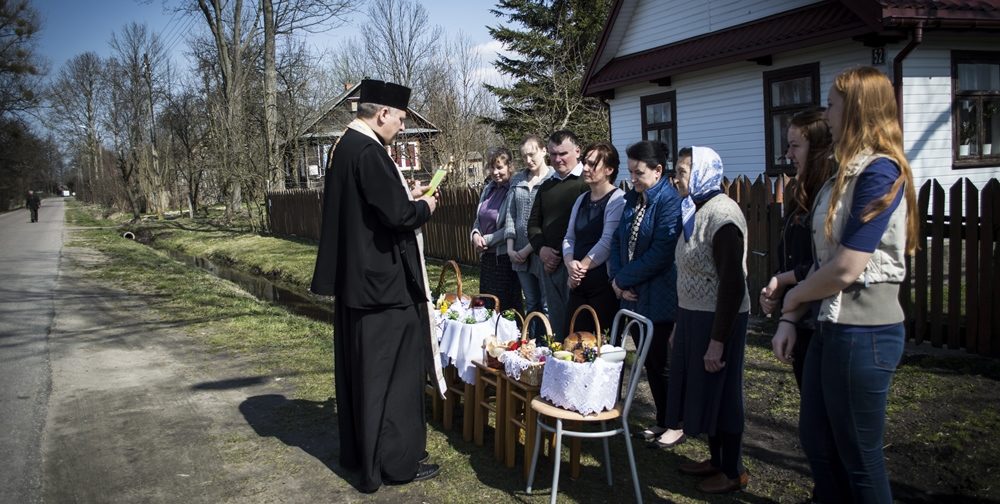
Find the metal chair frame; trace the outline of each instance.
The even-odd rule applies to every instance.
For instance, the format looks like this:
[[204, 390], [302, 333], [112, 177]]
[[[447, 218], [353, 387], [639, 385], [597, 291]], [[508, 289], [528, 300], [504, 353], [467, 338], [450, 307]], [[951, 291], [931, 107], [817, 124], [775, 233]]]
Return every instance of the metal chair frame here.
[[[621, 399], [621, 383], [618, 392], [619, 400], [613, 410], [589, 416], [584, 416], [574, 411], [558, 408], [538, 398], [532, 401], [532, 408], [538, 411], [533, 454], [525, 493], [531, 493], [539, 451], [542, 430], [555, 434], [555, 446], [552, 454], [553, 464], [553, 473], [550, 503], [555, 504], [557, 498], [561, 459], [562, 436], [582, 438], [601, 438], [603, 443], [604, 461], [608, 485], [612, 487], [612, 478], [610, 454], [608, 439], [619, 434], [624, 435], [631, 470], [636, 502], [642, 504], [642, 497], [628, 423], [631, 406], [652, 338], [653, 324], [648, 318], [626, 309], [621, 309], [615, 316], [611, 333], [612, 344], [624, 346], [624, 338], [632, 326], [638, 327], [638, 344], [635, 352], [637, 356], [629, 369], [629, 376], [626, 397]], [[563, 428], [563, 420], [570, 420], [586, 424], [600, 422], [601, 431], [583, 431], [567, 430]], [[554, 413], [555, 427], [550, 426], [543, 421], [545, 416], [549, 416], [539, 409]], [[613, 429], [608, 429], [607, 422], [621, 418], [621, 426]], [[629, 320], [623, 325], [622, 321], [626, 316]]]

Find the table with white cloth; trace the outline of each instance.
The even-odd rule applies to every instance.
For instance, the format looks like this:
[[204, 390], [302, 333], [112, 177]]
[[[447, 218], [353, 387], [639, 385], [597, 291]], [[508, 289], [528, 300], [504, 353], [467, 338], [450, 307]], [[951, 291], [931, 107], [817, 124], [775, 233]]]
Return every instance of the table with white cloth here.
[[[483, 322], [471, 324], [466, 323], [460, 320], [442, 320], [439, 325], [440, 336], [439, 349], [442, 366], [446, 367], [450, 364], [456, 368], [459, 376], [462, 381], [469, 384], [475, 384], [475, 367], [472, 359], [483, 360], [484, 339], [496, 333], [498, 342], [507, 343], [517, 336], [510, 336], [512, 332], [516, 335], [517, 328], [514, 322], [503, 318], [495, 313]], [[501, 317], [498, 324], [497, 317]]]

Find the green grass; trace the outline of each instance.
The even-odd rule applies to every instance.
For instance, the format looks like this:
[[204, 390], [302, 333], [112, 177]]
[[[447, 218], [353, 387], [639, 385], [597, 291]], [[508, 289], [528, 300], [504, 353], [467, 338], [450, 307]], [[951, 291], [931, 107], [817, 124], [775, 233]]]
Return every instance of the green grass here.
[[[297, 316], [256, 300], [232, 285], [175, 261], [157, 247], [211, 258], [247, 271], [262, 273], [303, 288], [308, 285], [316, 252], [314, 243], [255, 235], [202, 220], [143, 221], [128, 228], [152, 242], [153, 248], [119, 238], [118, 221], [100, 218], [99, 210], [71, 204], [66, 215], [77, 226], [112, 227], [75, 232], [75, 244], [99, 250], [107, 260], [88, 266], [91, 275], [132, 292], [152, 295], [152, 307], [164, 319], [181, 323], [190, 336], [222, 354], [242, 355], [259, 375], [286, 376], [293, 402], [287, 420], [291, 429], [309, 429], [320, 416], [323, 422], [334, 421], [329, 407], [332, 394], [331, 326]], [[936, 355], [908, 355], [895, 375], [889, 398], [885, 452], [896, 489], [911, 498], [926, 493], [999, 499], [1000, 491], [993, 482], [1000, 465], [989, 441], [1000, 434], [1000, 365], [994, 360], [971, 357], [959, 352]], [[769, 346], [774, 322], [756, 320], [748, 337], [745, 368], [747, 424], [745, 463], [753, 475], [749, 492], [709, 499], [695, 490], [696, 481], [681, 476], [673, 469], [680, 463], [705, 457], [707, 449], [703, 440], [693, 439], [671, 451], [651, 450], [636, 442], [636, 456], [646, 499], [679, 502], [795, 502], [807, 499], [810, 484], [797, 439], [799, 396], [789, 367], [774, 360]], [[428, 427], [428, 451], [444, 465], [442, 477], [410, 487], [400, 487], [378, 494], [400, 501], [453, 502], [546, 502], [550, 470], [547, 464], [538, 472], [536, 487], [542, 493], [526, 497], [519, 467], [508, 469], [493, 459], [490, 435], [483, 448], [463, 441], [460, 432], [444, 431], [437, 421]], [[621, 438], [611, 442], [615, 484], [607, 488], [599, 460], [600, 444], [584, 441], [583, 477], [575, 482], [568, 480], [568, 466], [563, 466], [560, 499], [569, 502], [618, 502], [631, 500], [631, 485]], [[284, 448], [276, 443], [252, 451], [239, 439], [233, 439], [228, 457], [247, 460], [280, 460], [280, 455], [263, 453]], [[464, 292], [478, 292], [478, 270], [462, 266]], [[436, 285], [442, 263], [430, 261], [428, 273], [432, 287]], [[647, 403], [632, 428], [649, 424], [653, 420]], [[454, 276], [447, 271], [445, 291], [454, 290]]]

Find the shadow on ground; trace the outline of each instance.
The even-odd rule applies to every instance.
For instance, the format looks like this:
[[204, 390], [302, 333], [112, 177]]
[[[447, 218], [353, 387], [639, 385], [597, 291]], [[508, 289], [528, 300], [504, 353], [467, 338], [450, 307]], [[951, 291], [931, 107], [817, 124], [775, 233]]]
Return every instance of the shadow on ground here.
[[248, 423], [259, 436], [276, 438], [287, 445], [297, 447], [321, 462], [333, 472], [359, 490], [360, 481], [355, 473], [339, 465], [337, 458], [339, 452], [337, 426], [333, 398], [321, 402], [287, 398], [277, 393], [250, 397], [240, 404], [239, 409]]

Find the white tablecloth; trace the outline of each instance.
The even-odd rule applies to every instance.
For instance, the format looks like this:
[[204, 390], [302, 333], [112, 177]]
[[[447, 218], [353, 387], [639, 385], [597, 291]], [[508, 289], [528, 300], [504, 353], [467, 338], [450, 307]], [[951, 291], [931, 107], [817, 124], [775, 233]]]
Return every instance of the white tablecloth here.
[[483, 344], [486, 337], [494, 333], [496, 325], [495, 317], [499, 315], [495, 315], [483, 323], [467, 324], [461, 321], [445, 320], [441, 323], [441, 336], [439, 348], [442, 366], [454, 365], [458, 371], [459, 376], [465, 383], [474, 384], [475, 378], [475, 367], [471, 360], [483, 358]]

